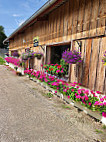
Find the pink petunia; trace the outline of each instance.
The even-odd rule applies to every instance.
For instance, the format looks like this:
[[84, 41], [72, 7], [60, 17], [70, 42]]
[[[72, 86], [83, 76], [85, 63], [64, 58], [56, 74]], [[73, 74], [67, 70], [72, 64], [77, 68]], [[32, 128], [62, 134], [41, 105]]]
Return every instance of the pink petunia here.
[[56, 73], [59, 73], [60, 71], [61, 70], [57, 70]]
[[97, 94], [101, 94], [101, 92], [100, 91], [96, 91]]
[[100, 98], [100, 101], [103, 102], [104, 100], [104, 98]]
[[103, 106], [103, 103], [99, 103], [100, 106]]
[[71, 89], [72, 93], [74, 90], [75, 89]]
[[85, 90], [84, 93], [85, 94], [89, 95], [87, 94], [89, 94], [89, 90]]
[[106, 118], [106, 112], [102, 112], [102, 116]]
[[95, 105], [99, 105], [100, 104], [99, 101], [97, 101], [93, 104]]
[[87, 103], [90, 105], [88, 106], [91, 106], [91, 102]]
[[57, 93], [57, 91], [54, 92]]
[[106, 96], [104, 96], [104, 99], [106, 99]]
[[76, 98], [80, 99], [82, 97], [79, 95], [77, 95]]
[[69, 90], [69, 87], [65, 88], [68, 90]]
[[85, 101], [89, 100], [88, 96], [85, 95], [84, 98], [85, 96]]
[[70, 98], [70, 96], [66, 96], [68, 97], [69, 100]]
[[65, 90], [64, 88], [63, 92], [67, 92], [66, 88]]
[[79, 94], [75, 93], [75, 97], [76, 96]]
[[78, 94], [80, 95], [82, 93], [81, 89], [78, 89]]
[[106, 102], [102, 103], [105, 105], [103, 106], [106, 106]]

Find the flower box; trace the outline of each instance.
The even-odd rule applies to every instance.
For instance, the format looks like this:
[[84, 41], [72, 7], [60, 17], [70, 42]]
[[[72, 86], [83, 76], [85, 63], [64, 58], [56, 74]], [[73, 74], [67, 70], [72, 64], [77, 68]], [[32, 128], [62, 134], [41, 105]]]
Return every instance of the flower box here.
[[18, 67], [15, 65], [11, 63], [9, 63], [9, 67], [10, 67], [15, 70], [15, 67], [17, 67], [17, 72], [20, 72], [23, 76], [24, 74], [24, 68], [22, 67]]
[[[90, 115], [101, 121], [105, 124], [106, 124], [106, 115], [105, 111], [106, 101], [106, 96], [101, 94], [102, 93], [98, 91], [94, 92], [94, 91], [83, 88], [80, 87], [78, 83], [74, 82], [75, 83], [67, 83], [62, 80], [60, 80], [54, 77], [50, 76], [49, 76], [43, 72], [37, 71], [36, 72], [32, 69], [27, 69], [29, 70], [25, 70], [25, 74], [27, 74], [31, 77], [35, 76], [36, 80], [37, 78], [37, 83], [41, 84], [42, 86], [42, 79], [44, 82], [44, 87], [55, 94], [61, 98], [65, 101], [76, 107], [77, 107], [85, 112], [85, 113]], [[98, 110], [98, 112], [96, 111], [91, 111], [94, 110]], [[90, 108], [91, 110], [87, 109]], [[102, 117], [101, 115], [102, 112]]]

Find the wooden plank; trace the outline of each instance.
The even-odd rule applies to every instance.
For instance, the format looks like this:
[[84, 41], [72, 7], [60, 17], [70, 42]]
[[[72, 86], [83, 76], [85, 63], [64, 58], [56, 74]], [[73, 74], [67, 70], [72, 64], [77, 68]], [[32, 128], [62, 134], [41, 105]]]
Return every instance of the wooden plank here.
[[75, 1], [74, 2], [73, 15], [73, 24], [72, 35], [72, 39], [75, 39], [76, 37], [77, 32], [76, 34], [77, 31], [77, 23], [79, 10], [79, 0], [77, 0]]
[[81, 40], [82, 44], [81, 51], [81, 55], [82, 61], [83, 62], [79, 63], [78, 68], [78, 83], [81, 83], [82, 84], [83, 75], [83, 71], [85, 59], [85, 40]]
[[85, 3], [85, 12], [83, 24], [83, 32], [82, 37], [88, 37], [89, 35], [89, 28], [91, 15], [92, 8], [92, 4], [91, 0], [86, 0]]
[[51, 27], [49, 27], [50, 31], [49, 30], [50, 38], [49, 43], [51, 43], [52, 37], [52, 26], [51, 28], [52, 24], [52, 16], [50, 15], [49, 23], [50, 21], [49, 25], [50, 24], [49, 26]]
[[52, 17], [52, 44], [54, 41], [54, 24], [55, 12], [53, 10]]
[[98, 39], [93, 39], [92, 50], [92, 52], [90, 62], [89, 74], [88, 87], [93, 90], [94, 90], [95, 85], [94, 87], [95, 83], [96, 73], [96, 70], [98, 59], [99, 45], [99, 39], [97, 38]]
[[56, 29], [57, 31], [56, 27], [56, 23], [57, 15], [56, 16], [57, 10], [54, 10], [54, 17], [53, 28], [54, 28], [53, 31], [53, 42], [56, 42]]
[[83, 30], [82, 32], [83, 24], [84, 12], [85, 4], [85, 0], [80, 0], [79, 13], [78, 19], [77, 32], [77, 39], [81, 38], [82, 34]]
[[97, 19], [99, 11], [99, 0], [93, 0], [92, 3], [92, 11], [91, 16], [90, 27], [89, 36], [96, 36], [96, 31], [97, 23]]
[[60, 9], [61, 7], [60, 12], [60, 27], [59, 32], [60, 30], [59, 35], [59, 42], [62, 42], [63, 38], [63, 29], [64, 17], [64, 5], [61, 5]]
[[85, 52], [85, 59], [83, 71], [83, 76], [82, 85], [86, 87], [87, 87], [88, 79], [89, 70], [90, 60], [91, 51], [92, 43], [92, 39], [87, 39], [86, 41], [85, 50], [86, 54]]
[[63, 32], [63, 41], [66, 41], [67, 37], [67, 36], [68, 32], [67, 34], [68, 28], [67, 30], [68, 26], [68, 16], [69, 12], [68, 14], [69, 8], [69, 1], [67, 1], [64, 6], [64, 19], [63, 23], [64, 21]]
[[68, 40], [71, 40], [72, 36], [72, 27], [73, 21], [72, 23], [73, 16], [72, 12], [73, 14], [74, 4], [74, 0], [70, 1], [72, 0], [69, 0], [69, 16], [68, 20], [69, 18], [68, 23]]
[[58, 8], [58, 13], [57, 26], [57, 38], [56, 42], [59, 42], [60, 30], [60, 24], [61, 26], [60, 19], [61, 11], [61, 7]]
[[105, 27], [106, 13], [106, 0], [100, 0], [99, 7], [99, 11], [98, 20], [97, 31], [97, 35], [101, 35], [105, 34]]
[[101, 39], [100, 50], [99, 58], [97, 72], [96, 86], [95, 90], [103, 92], [104, 91], [105, 93], [106, 86], [104, 86], [105, 84], [104, 85], [105, 75], [106, 75], [105, 72], [105, 67], [102, 62], [102, 60], [104, 53], [106, 50], [106, 37], [105, 37]]

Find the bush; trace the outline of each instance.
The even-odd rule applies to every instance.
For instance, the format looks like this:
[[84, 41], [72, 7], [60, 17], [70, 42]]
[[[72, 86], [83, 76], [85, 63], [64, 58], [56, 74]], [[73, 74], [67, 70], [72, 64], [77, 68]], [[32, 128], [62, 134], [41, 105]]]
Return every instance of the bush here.
[[3, 58], [1, 56], [0, 59], [0, 65], [6, 64], [5, 63], [5, 62]]

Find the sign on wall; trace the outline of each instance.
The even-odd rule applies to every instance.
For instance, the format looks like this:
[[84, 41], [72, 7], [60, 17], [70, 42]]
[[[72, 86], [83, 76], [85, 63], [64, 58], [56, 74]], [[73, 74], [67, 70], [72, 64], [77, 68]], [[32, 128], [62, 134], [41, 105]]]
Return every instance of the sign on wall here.
[[33, 40], [33, 46], [36, 47], [39, 45], [39, 37], [37, 36], [38, 37], [34, 37]]

